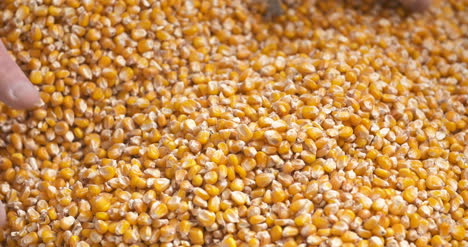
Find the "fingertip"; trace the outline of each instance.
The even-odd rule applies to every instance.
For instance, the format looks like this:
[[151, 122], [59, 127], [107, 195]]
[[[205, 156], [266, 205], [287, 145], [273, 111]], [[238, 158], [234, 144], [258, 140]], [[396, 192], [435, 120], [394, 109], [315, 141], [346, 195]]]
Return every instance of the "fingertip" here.
[[20, 68], [11, 57], [2, 42], [0, 40], [0, 100], [9, 106], [16, 109], [29, 109], [38, 106], [41, 102], [39, 93], [35, 87], [34, 87]]
[[19, 80], [15, 82], [8, 83], [2, 89], [0, 93], [0, 99], [9, 106], [16, 109], [28, 109], [36, 107], [41, 105], [41, 99], [39, 93], [33, 85], [29, 81], [23, 80]]
[[4, 227], [6, 224], [7, 220], [6, 213], [6, 209], [4, 204], [0, 201], [0, 227]]

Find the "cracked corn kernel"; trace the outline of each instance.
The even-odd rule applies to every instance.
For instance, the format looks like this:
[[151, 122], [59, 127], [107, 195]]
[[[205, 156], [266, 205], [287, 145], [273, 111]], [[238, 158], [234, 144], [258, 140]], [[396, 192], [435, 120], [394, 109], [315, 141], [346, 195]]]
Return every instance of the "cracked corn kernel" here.
[[71, 216], [69, 216], [62, 218], [60, 221], [60, 226], [62, 230], [66, 230], [70, 229], [70, 228], [75, 222], [75, 218]]
[[36, 232], [31, 232], [22, 237], [20, 243], [24, 246], [37, 244], [39, 240]]
[[235, 191], [231, 192], [231, 198], [234, 203], [238, 205], [242, 205], [246, 203], [246, 195], [242, 192], [238, 191]]
[[282, 140], [282, 138], [280, 134], [277, 131], [273, 130], [266, 130], [264, 134], [266, 141], [270, 144], [275, 146], [279, 145]]
[[40, 92], [45, 105], [27, 113], [0, 106], [1, 137], [0, 196], [7, 204], [8, 228], [1, 234], [4, 245], [111, 246], [121, 245], [138, 246], [281, 246], [329, 245], [333, 246], [432, 245], [467, 246], [465, 207], [468, 196], [465, 173], [466, 135], [467, 55], [463, 48], [467, 23], [463, 17], [464, 1], [433, 1], [435, 10], [409, 15], [396, 3], [384, 6], [373, 1], [361, 3], [326, 1], [303, 1], [295, 6], [284, 3], [283, 15], [269, 22], [258, 17], [263, 7], [261, 1], [127, 1], [9, 1], [0, 2], [0, 34], [6, 47]]

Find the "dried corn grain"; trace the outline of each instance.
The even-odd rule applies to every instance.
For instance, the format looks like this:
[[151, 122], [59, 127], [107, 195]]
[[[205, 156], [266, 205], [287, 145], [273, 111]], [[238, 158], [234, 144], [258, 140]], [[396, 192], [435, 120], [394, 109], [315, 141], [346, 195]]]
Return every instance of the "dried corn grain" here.
[[262, 21], [259, 1], [102, 0], [94, 1], [62, 0], [9, 0], [0, 2], [0, 35], [6, 46], [40, 92], [45, 105], [28, 113], [0, 106], [0, 199], [6, 202], [8, 227], [0, 234], [4, 246], [360, 246], [467, 246], [468, 160], [468, 70], [466, 1], [434, 1], [434, 7], [425, 13], [407, 14], [398, 4], [369, 1], [357, 6], [351, 1], [302, 1], [271, 22]]

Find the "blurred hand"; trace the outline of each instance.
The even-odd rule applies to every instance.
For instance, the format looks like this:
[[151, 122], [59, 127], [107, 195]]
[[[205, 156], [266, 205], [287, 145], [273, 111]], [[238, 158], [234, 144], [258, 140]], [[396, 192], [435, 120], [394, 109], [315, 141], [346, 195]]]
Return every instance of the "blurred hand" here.
[[0, 227], [2, 227], [6, 225], [7, 218], [6, 215], [6, 210], [4, 205], [0, 200]]
[[38, 92], [31, 83], [19, 67], [10, 56], [2, 42], [0, 40], [0, 100], [9, 106], [16, 109], [25, 109], [30, 108], [37, 106], [41, 103], [40, 97]]
[[[430, 6], [431, 4], [431, 0], [399, 0], [404, 7], [412, 11], [418, 12], [427, 10]], [[270, 19], [282, 15], [284, 11], [283, 10], [281, 6], [281, 2], [285, 0], [267, 0], [267, 10], [266, 15], [267, 19]]]
[[413, 11], [423, 11], [429, 8], [431, 3], [431, 0], [400, 0], [401, 3], [407, 8]]
[[[38, 91], [34, 87], [19, 67], [10, 56], [2, 42], [0, 40], [0, 100], [12, 108], [21, 109], [25, 109], [40, 105], [41, 101]], [[0, 200], [0, 228], [6, 224], [6, 211], [5, 206]]]

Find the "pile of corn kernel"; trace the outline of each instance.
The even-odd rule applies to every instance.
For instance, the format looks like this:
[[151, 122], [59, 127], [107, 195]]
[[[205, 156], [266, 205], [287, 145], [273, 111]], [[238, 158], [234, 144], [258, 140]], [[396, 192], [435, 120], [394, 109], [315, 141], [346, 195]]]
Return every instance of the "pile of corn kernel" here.
[[1, 246], [141, 247], [210, 246], [286, 246], [468, 246], [468, 4], [466, 0], [434, 1], [431, 9], [424, 13], [408, 13], [394, 1], [298, 1], [275, 20], [264, 20], [264, 0], [6, 0], [0, 2], [0, 35], [7, 48], [38, 89], [45, 106], [28, 111], [16, 111], [0, 105], [0, 199], [6, 204], [8, 224], [0, 233]]

